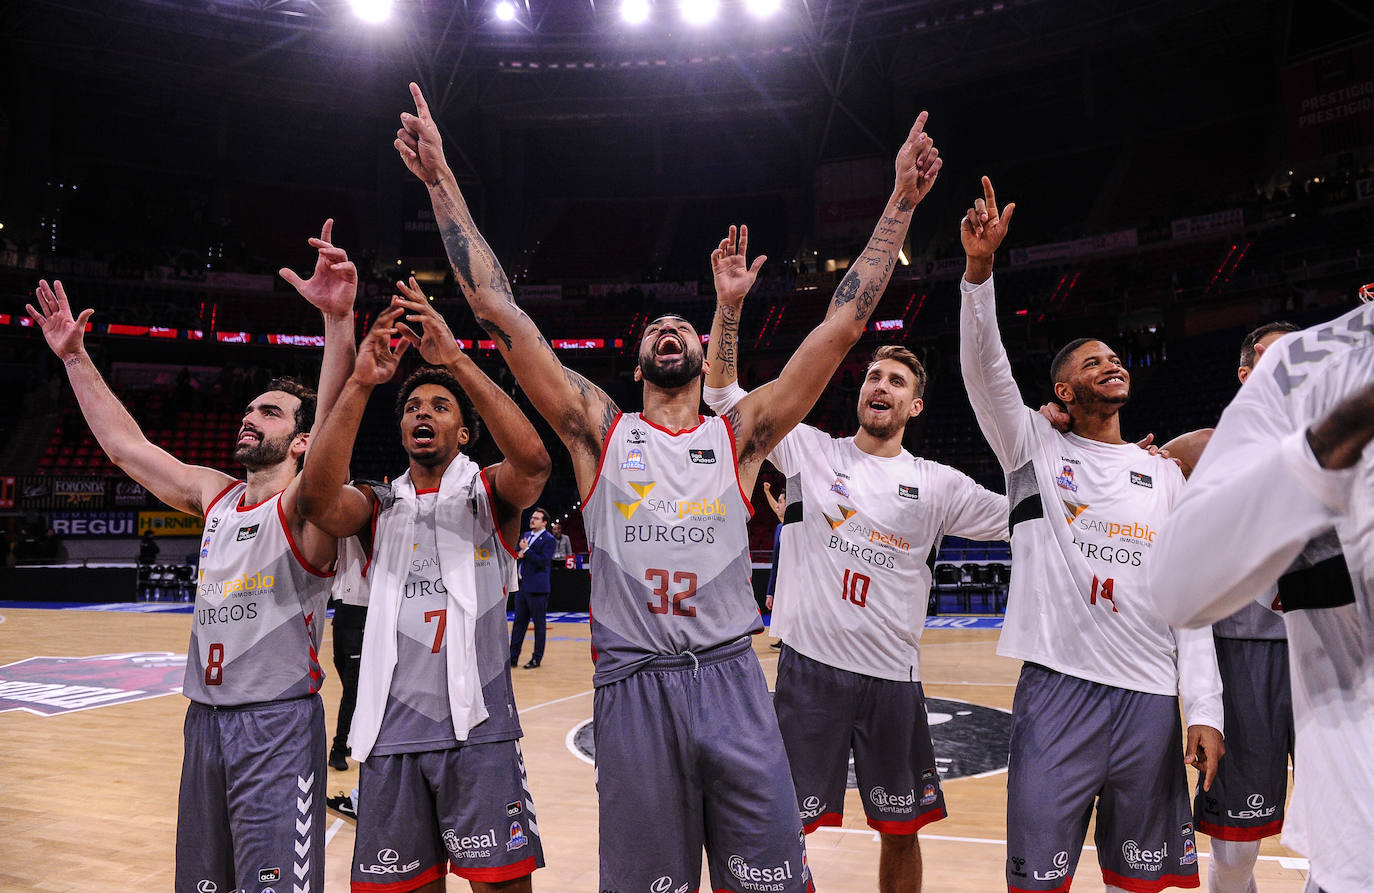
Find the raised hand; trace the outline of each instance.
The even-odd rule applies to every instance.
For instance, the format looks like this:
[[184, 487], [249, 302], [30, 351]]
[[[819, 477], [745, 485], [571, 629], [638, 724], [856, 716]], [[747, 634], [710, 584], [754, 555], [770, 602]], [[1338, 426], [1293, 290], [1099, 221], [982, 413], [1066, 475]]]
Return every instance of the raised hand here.
[[327, 316], [341, 317], [352, 313], [358, 282], [357, 271], [344, 250], [333, 245], [331, 239], [334, 220], [330, 218], [325, 221], [319, 237], [309, 239], [307, 243], [318, 250], [316, 265], [309, 280], [304, 280], [292, 270], [284, 267], [279, 270], [279, 275], [295, 288], [301, 296]]
[[999, 212], [994, 190], [990, 180], [987, 176], [982, 176], [982, 185], [984, 194], [982, 198], [977, 199], [961, 221], [961, 240], [966, 254], [970, 261], [982, 261], [990, 264], [993, 256], [1005, 236], [1015, 208], [1015, 202], [1009, 204]]
[[899, 151], [896, 160], [896, 182], [894, 190], [899, 196], [899, 210], [911, 210], [927, 195], [934, 183], [943, 163], [930, 135], [923, 132], [929, 113], [923, 111], [918, 116], [904, 144]]
[[447, 365], [457, 361], [462, 353], [446, 321], [421, 290], [415, 278], [411, 277], [408, 284], [401, 282], [396, 283], [401, 294], [393, 297], [392, 307], [402, 309], [408, 322], [417, 323], [421, 331], [418, 335], [407, 323], [397, 322], [397, 328], [405, 339], [417, 347], [426, 362], [436, 365]]
[[731, 225], [727, 236], [711, 254], [711, 263], [717, 300], [723, 304], [738, 309], [755, 282], [759, 271], [766, 259], [765, 255], [757, 256], [751, 264], [747, 262], [748, 228], [744, 224], [738, 227]]
[[773, 493], [770, 482], [765, 481], [763, 486], [766, 498], [772, 510], [777, 517], [780, 523], [784, 521], [786, 502], [785, 491], [777, 494]]
[[393, 350], [392, 338], [402, 334], [397, 320], [406, 311], [404, 307], [393, 304], [380, 314], [359, 346], [352, 377], [363, 385], [372, 386], [387, 383], [394, 375], [402, 357], [412, 342], [404, 336]]
[[404, 111], [400, 116], [402, 126], [398, 130], [394, 145], [409, 170], [429, 186], [436, 183], [448, 170], [442, 147], [442, 140], [436, 123], [433, 119], [426, 101], [418, 85], [411, 81], [409, 88], [416, 106], [416, 115]]
[[84, 352], [84, 336], [87, 322], [95, 311], [89, 307], [73, 318], [67, 296], [60, 281], [54, 280], [52, 288], [45, 280], [40, 280], [36, 295], [41, 311], [30, 304], [26, 304], [27, 313], [42, 329], [45, 340], [56, 355], [65, 361]]

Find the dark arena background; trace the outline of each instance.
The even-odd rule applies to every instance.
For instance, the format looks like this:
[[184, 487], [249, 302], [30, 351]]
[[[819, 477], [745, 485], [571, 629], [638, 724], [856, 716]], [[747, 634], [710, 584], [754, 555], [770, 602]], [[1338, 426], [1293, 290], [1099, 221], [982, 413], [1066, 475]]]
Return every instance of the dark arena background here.
[[[476, 362], [533, 418], [555, 464], [540, 503], [562, 521], [576, 554], [553, 574], [549, 655], [538, 672], [513, 671], [548, 866], [534, 876], [537, 889], [596, 891], [596, 802], [590, 765], [587, 547], [569, 455], [529, 404], [457, 289], [424, 187], [403, 166], [392, 143], [412, 79], [424, 88], [473, 216], [557, 355], [627, 408], [640, 407], [635, 355], [646, 322], [672, 310], [707, 332], [714, 304], [709, 255], [731, 223], [750, 226], [750, 252], [769, 255], [741, 321], [741, 384], [770, 381], [816, 324], [891, 190], [893, 157], [922, 109], [945, 163], [867, 330], [806, 421], [839, 436], [856, 431], [856, 397], [868, 356], [883, 343], [908, 346], [930, 370], [925, 411], [909, 426], [906, 447], [1004, 493], [1004, 478], [973, 417], [958, 366], [959, 221], [986, 173], [1018, 211], [997, 267], [1002, 333], [1027, 404], [1047, 402], [1049, 360], [1062, 343], [1088, 333], [1109, 341], [1132, 371], [1123, 434], [1160, 441], [1213, 423], [1235, 392], [1239, 342], [1256, 325], [1281, 318], [1304, 326], [1337, 315], [1374, 274], [1374, 11], [1348, 0], [514, 0], [26, 0], [0, 15], [0, 862], [0, 890], [170, 889], [172, 878], [184, 658], [202, 519], [169, 509], [109, 462], [82, 417], [63, 369], [25, 313], [40, 280], [60, 279], [76, 308], [94, 307], [86, 348], [150, 439], [185, 461], [243, 475], [231, 458], [243, 408], [277, 374], [317, 379], [323, 338], [319, 315], [276, 274], [280, 267], [309, 271], [323, 220], [360, 270], [355, 331], [363, 334], [404, 277], [415, 276]], [[1017, 664], [993, 654], [1013, 562], [1009, 545], [946, 539], [938, 552], [922, 661], [927, 693], [943, 699], [935, 746], [949, 775], [949, 819], [923, 832], [927, 890], [1003, 889], [1006, 735]], [[843, 825], [808, 840], [818, 888], [874, 889], [878, 846], [852, 790]], [[406, 469], [391, 405], [400, 376], [371, 400], [352, 461], [354, 477], [383, 480]], [[783, 477], [765, 465], [749, 530], [761, 606], [777, 523], [761, 487]], [[1261, 891], [1301, 891], [1307, 862], [1268, 838], [1256, 873]], [[326, 889], [347, 890], [353, 825], [331, 812]], [[330, 794], [357, 784], [353, 764], [329, 777]], [[339, 688], [332, 677], [323, 689], [331, 735]], [[755, 646], [772, 681], [777, 658], [762, 635]], [[329, 628], [320, 662], [333, 678]], [[495, 461], [487, 438], [475, 458]]]

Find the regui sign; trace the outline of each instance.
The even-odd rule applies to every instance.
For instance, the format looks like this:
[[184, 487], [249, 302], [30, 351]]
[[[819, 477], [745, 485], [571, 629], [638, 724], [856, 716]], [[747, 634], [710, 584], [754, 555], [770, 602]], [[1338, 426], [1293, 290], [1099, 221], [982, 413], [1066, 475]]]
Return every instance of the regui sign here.
[[50, 515], [50, 524], [56, 534], [72, 537], [132, 537], [137, 535], [137, 520], [136, 513], [131, 511], [80, 511], [78, 512], [55, 512]]
[[58, 657], [38, 656], [0, 667], [0, 713], [13, 710], [22, 710], [40, 716], [51, 716], [180, 693], [185, 670], [186, 655], [167, 652], [136, 652], [82, 657]]

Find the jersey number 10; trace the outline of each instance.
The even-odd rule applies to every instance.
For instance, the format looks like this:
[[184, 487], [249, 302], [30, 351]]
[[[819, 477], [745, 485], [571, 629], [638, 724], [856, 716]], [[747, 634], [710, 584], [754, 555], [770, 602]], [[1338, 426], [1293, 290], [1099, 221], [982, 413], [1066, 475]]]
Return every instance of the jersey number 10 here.
[[869, 576], [845, 569], [841, 590], [842, 600], [846, 600], [859, 607], [866, 607], [866, 600], [871, 581]]

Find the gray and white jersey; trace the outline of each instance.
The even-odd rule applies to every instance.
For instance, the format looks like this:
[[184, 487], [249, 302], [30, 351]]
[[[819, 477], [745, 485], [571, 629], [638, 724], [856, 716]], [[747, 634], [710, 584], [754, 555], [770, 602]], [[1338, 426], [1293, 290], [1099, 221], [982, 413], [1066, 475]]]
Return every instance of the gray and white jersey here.
[[1212, 628], [1215, 637], [1231, 639], [1285, 640], [1287, 635], [1283, 620], [1282, 609], [1279, 603], [1277, 586], [1266, 595], [1267, 602], [1254, 601], [1227, 617], [1214, 623]]
[[318, 691], [324, 678], [317, 653], [333, 574], [310, 567], [292, 539], [280, 502], [280, 493], [252, 507], [242, 504], [247, 485], [239, 481], [222, 492], [207, 508], [199, 565], [196, 601], [183, 692], [190, 700], [213, 706], [230, 706], [302, 697]]
[[607, 437], [595, 483], [582, 509], [592, 555], [591, 613], [594, 683], [597, 687], [627, 677], [655, 656], [707, 650], [763, 630], [753, 593], [747, 524], [752, 509], [740, 486], [733, 433], [727, 421], [718, 417], [701, 418], [697, 426], [674, 434], [634, 413], [619, 415]]

